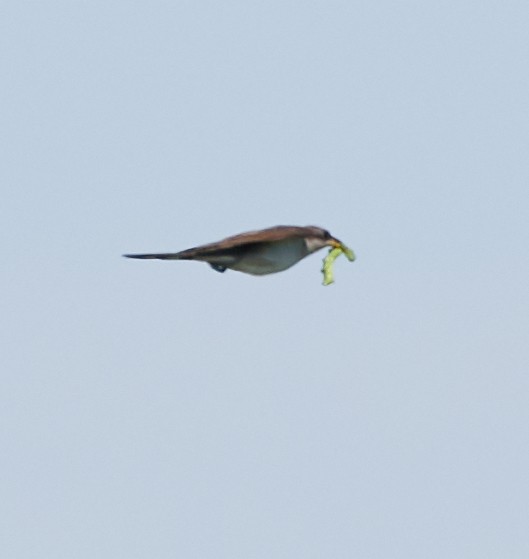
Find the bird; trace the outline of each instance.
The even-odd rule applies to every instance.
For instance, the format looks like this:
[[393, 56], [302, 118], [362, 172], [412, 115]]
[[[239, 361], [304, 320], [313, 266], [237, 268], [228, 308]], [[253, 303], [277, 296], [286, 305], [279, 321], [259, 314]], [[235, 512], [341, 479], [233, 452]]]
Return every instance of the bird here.
[[205, 262], [218, 272], [224, 272], [228, 269], [257, 276], [281, 272], [291, 267], [307, 256], [325, 247], [338, 248], [344, 246], [339, 240], [334, 237], [325, 229], [315, 226], [286, 226], [282, 225], [259, 230], [246, 232], [226, 238], [220, 241], [191, 248], [174, 253], [123, 254], [125, 258], [144, 259], [175, 260], [191, 260]]

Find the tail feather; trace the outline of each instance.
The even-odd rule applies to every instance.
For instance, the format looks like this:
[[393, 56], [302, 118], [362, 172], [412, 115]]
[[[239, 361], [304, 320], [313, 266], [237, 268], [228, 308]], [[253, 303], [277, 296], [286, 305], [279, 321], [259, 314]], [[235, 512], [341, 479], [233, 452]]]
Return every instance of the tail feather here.
[[154, 254], [124, 254], [123, 256], [128, 258], [143, 259], [151, 259], [170, 260], [174, 260], [187, 259], [178, 253], [158, 253]]

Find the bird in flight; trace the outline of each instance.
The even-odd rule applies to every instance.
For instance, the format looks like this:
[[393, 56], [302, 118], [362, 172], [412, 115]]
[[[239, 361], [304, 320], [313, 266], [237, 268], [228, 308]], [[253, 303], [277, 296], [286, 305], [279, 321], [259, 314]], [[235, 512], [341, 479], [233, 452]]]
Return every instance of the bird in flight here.
[[124, 254], [126, 258], [172, 260], [194, 260], [208, 263], [213, 269], [219, 272], [223, 272], [228, 269], [254, 275], [264, 275], [278, 272], [288, 269], [305, 257], [325, 247], [336, 249], [347, 248], [340, 241], [332, 236], [327, 230], [314, 226], [277, 226], [261, 230], [248, 232], [229, 237], [217, 242], [203, 245], [174, 253]]

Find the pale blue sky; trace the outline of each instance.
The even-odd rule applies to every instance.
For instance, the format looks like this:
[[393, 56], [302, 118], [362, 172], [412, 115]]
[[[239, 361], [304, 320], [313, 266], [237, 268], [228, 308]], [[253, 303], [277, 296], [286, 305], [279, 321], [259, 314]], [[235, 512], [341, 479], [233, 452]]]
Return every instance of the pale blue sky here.
[[[4, 2], [0, 13], [2, 185], [0, 232], [3, 261], [1, 280], [2, 387], [0, 393], [0, 555], [9, 559], [179, 558], [216, 559], [334, 559], [529, 558], [529, 191], [529, 3], [520, 1], [376, 2], [110, 2]], [[247, 230], [280, 224], [321, 225], [355, 249], [357, 262], [336, 261], [334, 286], [321, 287], [321, 252], [282, 274], [257, 278], [233, 272], [219, 274], [200, 263], [126, 261], [123, 252], [179, 250]]]

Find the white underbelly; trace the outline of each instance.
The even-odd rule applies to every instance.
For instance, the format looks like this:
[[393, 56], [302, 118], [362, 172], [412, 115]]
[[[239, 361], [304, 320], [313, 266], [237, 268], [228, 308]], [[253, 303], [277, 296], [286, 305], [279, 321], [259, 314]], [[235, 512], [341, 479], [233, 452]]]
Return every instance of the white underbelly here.
[[258, 250], [244, 256], [237, 262], [230, 266], [231, 269], [255, 275], [263, 275], [282, 271], [292, 266], [308, 254], [307, 248], [303, 239], [294, 239], [288, 242], [272, 243], [265, 245]]

